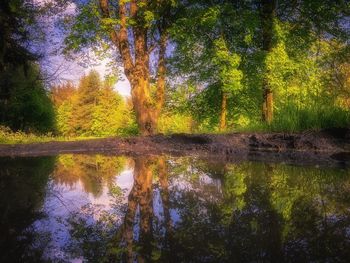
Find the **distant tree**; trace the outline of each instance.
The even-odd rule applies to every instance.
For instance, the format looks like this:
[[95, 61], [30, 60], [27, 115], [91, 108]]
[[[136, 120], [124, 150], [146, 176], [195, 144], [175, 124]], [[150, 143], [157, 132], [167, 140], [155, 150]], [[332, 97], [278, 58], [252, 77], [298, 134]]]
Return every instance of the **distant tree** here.
[[241, 59], [239, 55], [232, 53], [228, 50], [226, 42], [224, 38], [220, 37], [214, 41], [214, 51], [213, 64], [217, 67], [218, 71], [218, 75], [219, 83], [221, 90], [221, 101], [220, 120], [219, 129], [222, 131], [226, 130], [227, 101], [228, 96], [230, 96], [234, 94], [238, 95], [238, 93], [242, 87], [241, 83], [242, 77], [242, 71], [238, 69]]
[[[276, 18], [277, 0], [261, 0], [259, 4], [260, 4], [260, 11], [262, 35], [262, 48], [261, 48], [264, 53], [263, 55], [266, 57], [271, 51], [273, 47], [274, 41], [273, 43], [274, 37], [274, 21]], [[262, 116], [263, 120], [269, 124], [272, 122], [273, 116], [273, 93], [268, 80], [269, 69], [266, 64], [266, 60], [265, 58], [263, 68], [264, 68], [264, 75], [262, 83], [263, 89], [263, 99]]]
[[58, 107], [68, 99], [72, 97], [76, 92], [76, 88], [72, 82], [68, 82], [60, 85], [58, 85], [51, 87], [50, 91], [51, 95], [51, 99], [56, 107]]
[[57, 116], [57, 127], [60, 134], [71, 136], [112, 136], [124, 134], [135, 133], [134, 129], [135, 123], [134, 117], [132, 111], [132, 103], [124, 100], [124, 98], [113, 89], [114, 82], [108, 78], [102, 82], [98, 73], [93, 70], [87, 75], [82, 76], [77, 89], [72, 83], [67, 83], [52, 87], [51, 92], [51, 98], [54, 102]]
[[94, 107], [97, 106], [98, 98], [99, 93], [102, 85], [99, 75], [97, 71], [91, 70], [88, 75], [84, 76], [80, 79], [79, 85], [77, 91], [76, 103], [75, 103], [73, 108], [74, 114], [74, 126], [77, 134], [84, 135], [90, 133], [93, 123], [93, 117]]
[[113, 90], [113, 86], [106, 80], [99, 92], [97, 99], [97, 103], [94, 108], [92, 115], [93, 119], [92, 120], [91, 132], [95, 135], [99, 136], [114, 135], [118, 134], [119, 130], [124, 127], [128, 126], [130, 115], [126, 106], [123, 98], [117, 92]]
[[75, 134], [74, 127], [74, 122], [73, 105], [76, 100], [77, 90], [75, 86], [71, 82], [67, 82], [62, 84], [51, 87], [51, 99], [54, 103], [56, 114], [56, 123], [57, 129], [59, 133], [66, 136]]
[[56, 108], [56, 114], [57, 118], [56, 119], [57, 125], [57, 129], [59, 133], [65, 136], [72, 136], [76, 135], [74, 127], [75, 127], [74, 122], [73, 104], [73, 100], [71, 99], [67, 99], [67, 100], [63, 102], [60, 106]]

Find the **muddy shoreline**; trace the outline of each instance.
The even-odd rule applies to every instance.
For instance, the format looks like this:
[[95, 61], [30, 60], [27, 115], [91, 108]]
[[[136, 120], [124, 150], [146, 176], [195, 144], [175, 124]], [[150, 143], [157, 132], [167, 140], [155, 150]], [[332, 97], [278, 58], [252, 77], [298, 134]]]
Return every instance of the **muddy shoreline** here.
[[53, 142], [29, 144], [5, 145], [0, 145], [0, 156], [44, 156], [61, 154], [66, 153], [80, 153], [91, 154], [100, 153], [110, 155], [125, 155], [129, 156], [146, 155], [196, 156], [206, 158], [232, 162], [248, 160], [270, 162], [281, 162], [300, 165], [337, 166], [350, 167], [350, 129], [329, 129], [316, 132], [309, 132], [288, 134], [284, 133], [236, 133], [220, 135], [199, 134], [193, 135], [188, 134], [160, 135], [141, 137], [96, 139], [92, 140], [68, 142]]

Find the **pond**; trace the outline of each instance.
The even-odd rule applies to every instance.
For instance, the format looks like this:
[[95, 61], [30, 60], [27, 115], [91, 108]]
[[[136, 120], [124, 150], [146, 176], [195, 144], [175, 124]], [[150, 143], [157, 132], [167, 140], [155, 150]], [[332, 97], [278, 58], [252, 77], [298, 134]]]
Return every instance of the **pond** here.
[[350, 256], [350, 170], [346, 168], [307, 167], [247, 161], [230, 163], [192, 157], [141, 156], [137, 157], [93, 155], [60, 155], [52, 157], [0, 158], [0, 223], [0, 262], [349, 262]]

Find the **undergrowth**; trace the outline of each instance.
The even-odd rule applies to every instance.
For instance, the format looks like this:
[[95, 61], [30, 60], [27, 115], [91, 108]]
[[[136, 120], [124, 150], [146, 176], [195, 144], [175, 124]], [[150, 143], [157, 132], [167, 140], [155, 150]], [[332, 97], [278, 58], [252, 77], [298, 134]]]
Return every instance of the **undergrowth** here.
[[56, 136], [52, 133], [40, 134], [31, 133], [27, 133], [20, 131], [13, 131], [9, 128], [4, 126], [0, 126], [0, 144], [20, 144], [37, 143], [41, 142], [58, 141], [72, 141], [89, 139], [98, 138], [96, 137], [70, 137]]
[[310, 106], [306, 108], [298, 108], [293, 105], [288, 106], [275, 111], [274, 119], [270, 125], [259, 122], [254, 122], [244, 127], [237, 128], [238, 131], [249, 132], [300, 132], [308, 130], [319, 130], [329, 128], [341, 128], [350, 127], [350, 111], [335, 107], [331, 107], [326, 105], [320, 106]]

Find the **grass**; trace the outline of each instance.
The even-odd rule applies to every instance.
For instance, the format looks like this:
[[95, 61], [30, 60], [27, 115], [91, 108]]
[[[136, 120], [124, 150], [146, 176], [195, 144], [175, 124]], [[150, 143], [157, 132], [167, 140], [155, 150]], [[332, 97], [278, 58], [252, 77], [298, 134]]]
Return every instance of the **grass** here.
[[27, 133], [20, 131], [15, 132], [8, 128], [9, 127], [0, 126], [0, 144], [21, 144], [38, 143], [42, 142], [59, 141], [73, 141], [91, 139], [95, 139], [99, 137], [91, 137], [93, 136], [87, 137], [80, 136], [78, 137], [72, 137], [56, 136], [51, 133], [44, 134], [40, 135], [32, 133]]
[[298, 132], [308, 130], [318, 130], [327, 128], [331, 128], [350, 127], [350, 112], [340, 108], [334, 107], [325, 106], [317, 106], [300, 109], [295, 108], [294, 106], [290, 106], [286, 107], [281, 111], [276, 114], [275, 119], [269, 128], [273, 131], [281, 131]]
[[269, 125], [259, 122], [254, 122], [244, 127], [239, 128], [237, 131], [248, 132], [300, 132], [308, 130], [319, 130], [327, 128], [337, 128], [350, 127], [350, 111], [336, 107], [331, 107], [326, 105], [312, 106], [305, 108], [298, 108], [294, 105], [289, 105], [276, 111], [274, 117], [273, 122]]

